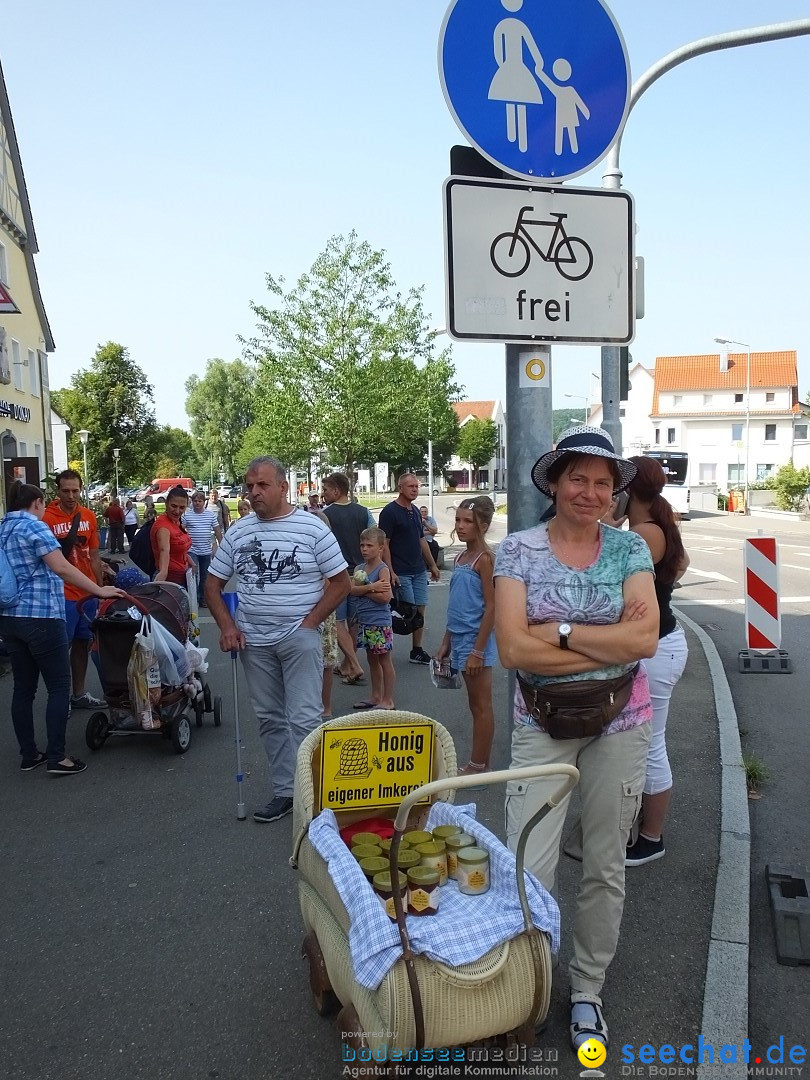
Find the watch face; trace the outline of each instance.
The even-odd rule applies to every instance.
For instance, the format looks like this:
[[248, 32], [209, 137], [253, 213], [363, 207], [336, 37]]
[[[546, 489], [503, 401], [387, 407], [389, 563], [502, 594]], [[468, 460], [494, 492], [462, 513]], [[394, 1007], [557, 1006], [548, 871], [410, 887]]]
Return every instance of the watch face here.
[[559, 634], [563, 636], [568, 636], [571, 632], [571, 626], [566, 623], [562, 623], [559, 627]]

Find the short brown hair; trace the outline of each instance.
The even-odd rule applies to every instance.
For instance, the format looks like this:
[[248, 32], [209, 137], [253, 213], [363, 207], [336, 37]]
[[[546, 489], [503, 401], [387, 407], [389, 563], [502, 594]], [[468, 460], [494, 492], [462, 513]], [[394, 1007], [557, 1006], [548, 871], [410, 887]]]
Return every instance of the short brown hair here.
[[323, 479], [322, 483], [331, 487], [339, 491], [342, 496], [346, 496], [349, 492], [349, 482], [348, 478], [345, 474], [338, 472], [334, 472]]
[[383, 547], [386, 541], [386, 534], [381, 528], [374, 526], [376, 527], [370, 527], [362, 531], [359, 540], [370, 540]]

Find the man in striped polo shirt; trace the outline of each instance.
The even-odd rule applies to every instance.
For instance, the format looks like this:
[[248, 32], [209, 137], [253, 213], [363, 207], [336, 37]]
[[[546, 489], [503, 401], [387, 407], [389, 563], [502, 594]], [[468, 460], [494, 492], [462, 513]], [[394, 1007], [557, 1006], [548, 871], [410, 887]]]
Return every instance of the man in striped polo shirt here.
[[183, 516], [182, 521], [192, 541], [190, 552], [198, 567], [197, 584], [198, 606], [205, 606], [204, 591], [213, 551], [213, 535], [218, 543], [222, 543], [223, 531], [218, 522], [218, 516], [215, 511], [206, 507], [204, 492], [197, 490], [192, 495], [191, 506]]
[[[321, 723], [323, 659], [319, 626], [349, 593], [351, 584], [340, 548], [330, 529], [318, 517], [290, 505], [286, 469], [276, 458], [260, 457], [250, 462], [244, 479], [254, 513], [231, 524], [211, 563], [204, 597], [220, 631], [220, 646], [223, 651], [239, 650], [252, 703], [272, 773], [273, 799], [253, 816], [257, 822], [270, 822], [290, 814], [293, 806], [293, 785], [297, 752], [302, 740]], [[223, 588], [234, 574], [239, 602], [234, 622], [222, 598]]]

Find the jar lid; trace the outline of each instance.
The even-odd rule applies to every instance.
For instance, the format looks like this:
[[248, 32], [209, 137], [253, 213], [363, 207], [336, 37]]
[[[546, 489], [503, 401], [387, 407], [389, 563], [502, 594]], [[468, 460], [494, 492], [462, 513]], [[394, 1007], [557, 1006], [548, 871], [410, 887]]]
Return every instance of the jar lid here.
[[377, 833], [369, 832], [357, 832], [351, 839], [350, 846], [353, 847], [360, 845], [371, 844], [379, 846], [380, 837]]
[[420, 853], [416, 849], [408, 848], [399, 850], [397, 858], [397, 865], [401, 868], [407, 868], [415, 866], [419, 864], [421, 857]]
[[443, 842], [439, 843], [435, 842], [428, 842], [417, 846], [414, 850], [419, 853], [421, 857], [437, 857], [443, 855], [445, 850], [445, 846]]
[[469, 834], [461, 832], [448, 837], [445, 841], [446, 847], [452, 849], [458, 849], [466, 847], [475, 846], [475, 839]]
[[[386, 891], [393, 891], [391, 875], [389, 871], [376, 873], [373, 879], [373, 885], [375, 889]], [[400, 891], [405, 889], [407, 882], [406, 875], [402, 872], [398, 872], [398, 879]]]
[[430, 832], [419, 830], [415, 830], [404, 834], [403, 838], [403, 842], [413, 847], [431, 841], [432, 837]]
[[457, 834], [461, 834], [462, 831], [460, 827], [455, 825], [442, 825], [433, 829], [432, 833], [434, 840], [445, 840], [449, 837]]
[[391, 838], [381, 838], [378, 842], [379, 847], [381, 848], [384, 853], [389, 853], [392, 842]]
[[409, 885], [420, 886], [428, 886], [437, 885], [439, 881], [439, 871], [427, 866], [416, 866], [409, 869], [407, 875], [407, 880]]
[[360, 867], [366, 875], [373, 875], [381, 872], [389, 867], [389, 860], [381, 855], [376, 856], [363, 859], [359, 862]]
[[354, 857], [359, 861], [369, 858], [382, 855], [382, 848], [377, 845], [365, 844], [363, 845], [356, 845], [352, 847], [351, 852]]
[[489, 857], [489, 853], [484, 849], [476, 847], [465, 847], [458, 850], [457, 857], [460, 862], [476, 863], [486, 861]]

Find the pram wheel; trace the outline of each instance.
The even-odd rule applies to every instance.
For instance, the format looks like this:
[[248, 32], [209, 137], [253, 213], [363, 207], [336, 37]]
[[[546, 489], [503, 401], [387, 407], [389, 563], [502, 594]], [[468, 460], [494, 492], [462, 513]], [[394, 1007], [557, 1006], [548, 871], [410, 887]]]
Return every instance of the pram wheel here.
[[210, 687], [206, 684], [203, 687], [203, 699], [205, 712], [210, 713], [212, 710], [212, 696]]
[[340, 1006], [340, 1001], [331, 989], [322, 953], [315, 934], [310, 931], [303, 940], [302, 952], [307, 958], [309, 965], [309, 980], [315, 1009], [320, 1016], [325, 1017], [335, 1013]]
[[193, 706], [195, 714], [195, 720], [197, 729], [202, 728], [204, 715], [204, 703], [198, 699], [195, 699]]
[[109, 721], [106, 713], [100, 711], [92, 714], [88, 720], [85, 731], [85, 740], [87, 745], [90, 750], [95, 751], [100, 750], [103, 746], [109, 734]]
[[174, 750], [178, 754], [183, 754], [188, 750], [191, 739], [191, 728], [187, 717], [184, 715], [171, 721], [170, 729], [170, 736]]
[[214, 726], [218, 728], [222, 723], [222, 702], [221, 697], [217, 696], [213, 700], [213, 718]]

